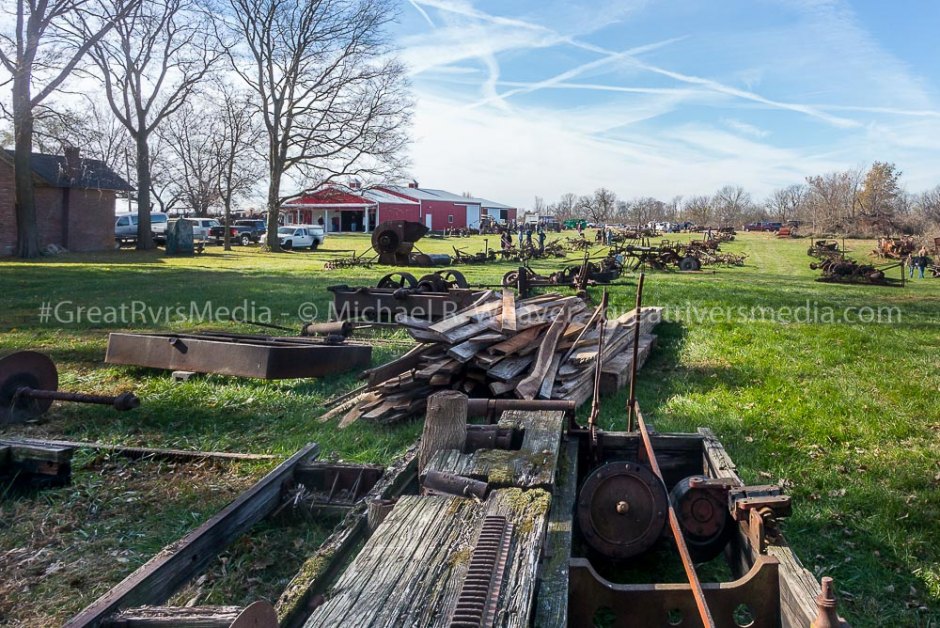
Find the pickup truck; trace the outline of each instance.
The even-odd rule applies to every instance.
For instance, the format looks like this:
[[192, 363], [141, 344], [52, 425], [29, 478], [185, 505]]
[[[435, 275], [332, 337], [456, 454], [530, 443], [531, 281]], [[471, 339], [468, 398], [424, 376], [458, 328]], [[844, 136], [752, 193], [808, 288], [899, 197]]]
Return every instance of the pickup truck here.
[[317, 249], [327, 237], [323, 226], [315, 225], [289, 225], [278, 227], [278, 236], [280, 245], [283, 249], [308, 248], [312, 251]]
[[[264, 220], [254, 220], [245, 219], [241, 220], [237, 220], [229, 227], [232, 241], [240, 244], [246, 246], [254, 242], [258, 242], [265, 231], [266, 226]], [[223, 242], [224, 238], [224, 225], [220, 225], [209, 230], [209, 237], [219, 244]]]

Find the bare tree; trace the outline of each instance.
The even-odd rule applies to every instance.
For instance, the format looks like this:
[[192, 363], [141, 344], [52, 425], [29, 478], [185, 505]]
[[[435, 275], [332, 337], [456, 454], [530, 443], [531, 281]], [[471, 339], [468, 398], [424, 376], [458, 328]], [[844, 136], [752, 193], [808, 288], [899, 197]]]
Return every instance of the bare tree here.
[[707, 226], [712, 217], [711, 200], [708, 196], [692, 196], [685, 200], [683, 208], [683, 212], [687, 220], [701, 226]]
[[533, 205], [533, 210], [536, 214], [540, 215], [545, 213], [546, 207], [543, 197], [535, 195]]
[[[91, 55], [99, 70], [109, 104], [116, 117], [127, 129], [135, 144], [138, 197], [138, 226], [137, 249], [153, 248], [150, 224], [152, 169], [149, 141], [156, 128], [184, 104], [212, 67], [224, 54], [209, 35], [211, 28], [208, 17], [193, 0], [141, 0], [109, 34], [95, 43]], [[107, 15], [116, 15], [126, 11], [127, 0], [108, 0]]]
[[570, 192], [568, 193], [562, 194], [558, 201], [554, 204], [554, 209], [557, 219], [561, 221], [574, 217], [574, 213], [578, 198], [575, 194]]
[[809, 205], [814, 231], [847, 230], [854, 222], [859, 187], [862, 174], [857, 170], [832, 172], [821, 175], [807, 177], [808, 193], [807, 201]]
[[582, 197], [579, 200], [579, 209], [590, 217], [592, 222], [599, 224], [608, 222], [615, 213], [617, 200], [615, 193], [607, 188], [598, 188], [591, 197]]
[[716, 193], [713, 201], [713, 205], [715, 212], [715, 216], [720, 226], [728, 226], [738, 223], [745, 212], [750, 210], [752, 203], [750, 195], [740, 186], [733, 186], [729, 185], [723, 187]]
[[263, 136], [263, 130], [258, 123], [257, 117], [252, 115], [247, 95], [234, 93], [230, 88], [223, 88], [222, 99], [217, 117], [218, 121], [218, 131], [212, 146], [216, 161], [219, 175], [217, 181], [217, 193], [223, 207], [224, 217], [224, 245], [226, 251], [231, 249], [230, 234], [231, 212], [233, 199], [248, 194], [264, 173], [260, 160], [256, 159], [256, 149]]
[[784, 188], [774, 190], [766, 202], [766, 207], [780, 222], [784, 223], [802, 214], [804, 206], [804, 200], [807, 194], [807, 186], [800, 184], [794, 184]]
[[40, 252], [31, 157], [33, 148], [34, 110], [62, 85], [88, 51], [124, 18], [138, 0], [127, 0], [122, 10], [107, 14], [98, 11], [98, 5], [92, 0], [14, 0], [16, 14], [4, 20], [5, 28], [0, 34], [0, 63], [12, 77], [12, 109], [14, 144], [14, 169], [17, 234], [17, 255], [26, 258], [37, 257]]
[[210, 208], [218, 202], [218, 181], [220, 174], [220, 165], [213, 146], [221, 129], [218, 119], [208, 114], [205, 106], [198, 110], [188, 101], [173, 115], [155, 130], [171, 154], [169, 170], [173, 184], [183, 204], [197, 216], [207, 216]]
[[310, 188], [340, 177], [387, 178], [401, 171], [401, 152], [407, 141], [405, 128], [409, 119], [410, 103], [405, 94], [404, 66], [389, 57], [385, 28], [394, 16], [392, 0], [311, 0], [299, 3], [295, 0], [228, 0], [237, 37], [244, 44], [231, 52], [232, 67], [252, 90], [267, 137], [268, 187], [267, 200], [269, 249], [279, 250], [277, 231], [282, 186], [287, 176]]

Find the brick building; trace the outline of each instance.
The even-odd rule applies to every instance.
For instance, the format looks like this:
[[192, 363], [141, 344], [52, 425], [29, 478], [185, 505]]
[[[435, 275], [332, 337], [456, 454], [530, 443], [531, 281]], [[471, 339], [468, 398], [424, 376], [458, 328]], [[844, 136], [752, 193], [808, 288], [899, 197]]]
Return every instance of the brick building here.
[[[71, 251], [89, 251], [114, 249], [114, 232], [116, 192], [130, 192], [133, 188], [100, 160], [81, 158], [78, 148], [67, 148], [64, 156], [33, 153], [32, 158], [33, 179], [35, 184], [36, 214], [41, 248], [54, 243]], [[0, 149], [0, 255], [11, 255], [15, 252], [17, 240], [14, 182], [13, 151]]]

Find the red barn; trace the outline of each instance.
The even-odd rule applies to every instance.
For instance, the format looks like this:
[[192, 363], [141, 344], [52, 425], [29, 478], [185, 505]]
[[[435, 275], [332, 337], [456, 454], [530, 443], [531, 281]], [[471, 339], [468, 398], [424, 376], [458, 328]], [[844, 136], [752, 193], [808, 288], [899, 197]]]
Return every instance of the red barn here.
[[284, 203], [280, 210], [286, 224], [320, 224], [326, 226], [328, 232], [369, 232], [378, 223], [389, 220], [404, 220], [419, 221], [420, 205], [416, 202], [389, 194], [381, 190], [366, 190], [331, 184], [313, 192], [306, 193]]
[[380, 222], [398, 220], [420, 222], [435, 231], [457, 228], [479, 229], [482, 217], [488, 216], [501, 223], [515, 218], [516, 210], [508, 206], [480, 199], [463, 196], [437, 189], [420, 188], [414, 183], [408, 186], [384, 185], [369, 189], [332, 185], [299, 196], [284, 203], [281, 210], [285, 224], [324, 224], [330, 232], [368, 232]]

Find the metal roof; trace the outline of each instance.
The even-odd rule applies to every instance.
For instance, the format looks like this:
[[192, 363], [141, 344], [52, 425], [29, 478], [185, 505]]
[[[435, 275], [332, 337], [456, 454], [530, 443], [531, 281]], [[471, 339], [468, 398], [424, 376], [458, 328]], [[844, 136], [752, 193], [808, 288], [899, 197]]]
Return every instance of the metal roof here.
[[502, 209], [506, 210], [511, 209], [517, 209], [514, 207], [485, 199], [479, 198], [475, 200], [478, 200], [483, 208], [494, 209]]
[[361, 196], [377, 203], [393, 203], [411, 205], [418, 205], [419, 203], [390, 193], [383, 190], [373, 188], [369, 189], [356, 190]]

